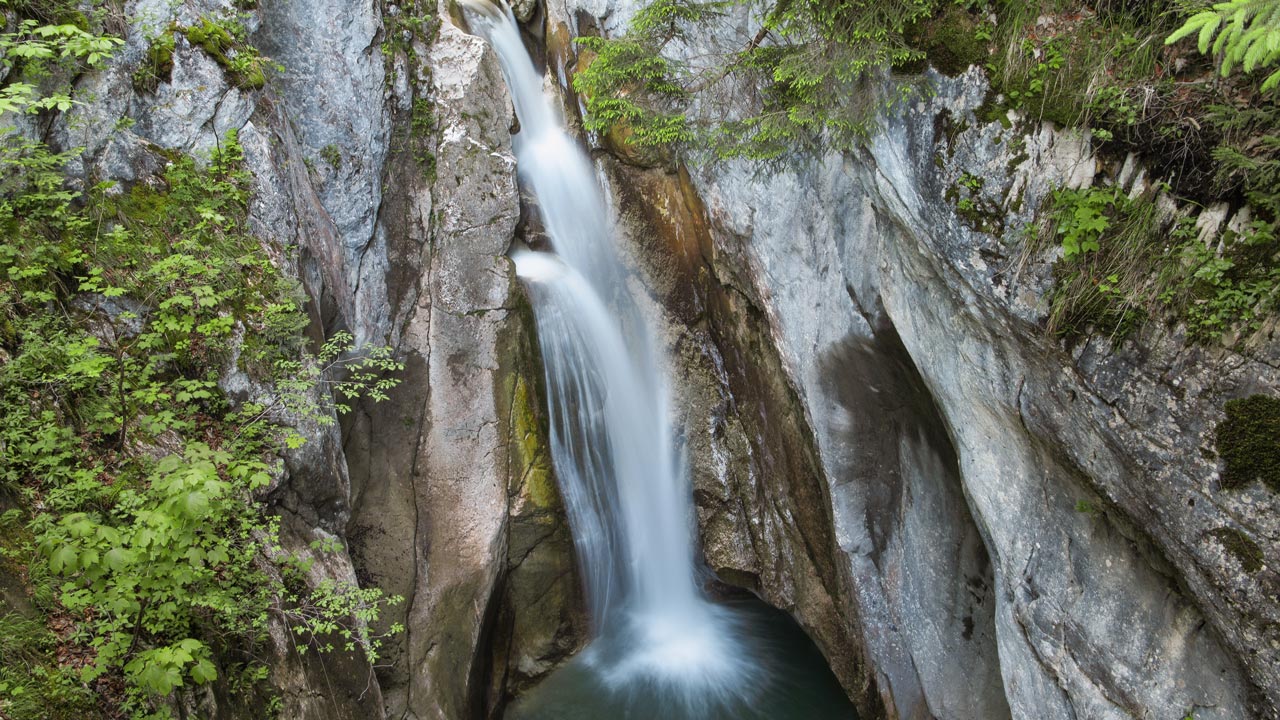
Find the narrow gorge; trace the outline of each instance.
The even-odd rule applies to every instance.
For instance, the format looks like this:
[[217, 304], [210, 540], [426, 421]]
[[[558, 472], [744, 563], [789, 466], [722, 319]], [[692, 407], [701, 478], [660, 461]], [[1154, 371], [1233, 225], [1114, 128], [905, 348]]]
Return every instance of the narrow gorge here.
[[[0, 163], [0, 415], [0, 720], [119, 718], [863, 720], [1280, 719], [1280, 240], [1280, 111], [1268, 78], [1280, 17], [1275, 0], [1233, 0], [1230, 17], [1203, 31], [1211, 3], [1105, 0], [708, 3], [678, 0], [132, 0], [0, 0]], [[1247, 64], [1226, 41], [1235, 26], [1264, 38]]]

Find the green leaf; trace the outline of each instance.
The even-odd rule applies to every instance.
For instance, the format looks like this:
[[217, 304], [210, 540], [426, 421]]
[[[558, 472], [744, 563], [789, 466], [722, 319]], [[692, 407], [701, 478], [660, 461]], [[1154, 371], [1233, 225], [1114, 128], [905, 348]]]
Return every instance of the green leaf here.
[[78, 556], [74, 548], [69, 545], [62, 545], [54, 552], [49, 561], [52, 572], [56, 574], [62, 574], [64, 570], [69, 570], [74, 568]]
[[78, 564], [82, 570], [89, 570], [97, 567], [100, 562], [100, 554], [95, 550], [91, 549], [87, 549], [79, 555]]
[[113, 571], [117, 572], [132, 564], [134, 561], [132, 554], [122, 548], [117, 547], [110, 550], [105, 554], [104, 559], [106, 565]]
[[217, 676], [216, 667], [207, 659], [200, 659], [191, 670], [191, 675], [194, 681], [199, 684], [206, 684], [216, 680]]
[[194, 519], [198, 519], [204, 516], [209, 510], [209, 501], [208, 497], [204, 492], [196, 491], [188, 494], [183, 498], [182, 505], [183, 513], [189, 518]]

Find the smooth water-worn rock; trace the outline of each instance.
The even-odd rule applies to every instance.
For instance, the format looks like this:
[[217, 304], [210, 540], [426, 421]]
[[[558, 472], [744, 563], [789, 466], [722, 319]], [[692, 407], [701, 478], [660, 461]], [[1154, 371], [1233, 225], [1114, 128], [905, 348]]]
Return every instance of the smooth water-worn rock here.
[[[1017, 248], [964, 224], [946, 199], [947, 179], [968, 172], [984, 177], [1007, 227], [1017, 230], [1052, 186], [1092, 182], [1096, 164], [1078, 138], [1046, 128], [1009, 129], [972, 120], [985, 88], [976, 72], [954, 82], [934, 77], [936, 96], [890, 117], [866, 153], [800, 161], [785, 171], [764, 176], [741, 164], [705, 168], [697, 177], [718, 233], [745, 246], [776, 323], [780, 347], [812, 418], [831, 485], [838, 536], [864, 594], [861, 608], [885, 693], [904, 715], [923, 703], [938, 717], [969, 717], [972, 687], [944, 669], [958, 662], [984, 680], [987, 713], [995, 713], [1002, 693], [1015, 717], [1155, 717], [1194, 710], [1197, 717], [1248, 717], [1269, 714], [1276, 664], [1269, 648], [1274, 603], [1263, 599], [1271, 571], [1243, 574], [1238, 562], [1205, 536], [1214, 527], [1239, 527], [1269, 549], [1274, 499], [1259, 487], [1231, 493], [1216, 489], [1207, 436], [1225, 398], [1277, 385], [1274, 365], [1228, 353], [1194, 348], [1157, 327], [1119, 349], [1097, 338], [1070, 355], [1030, 320], [1040, 317], [1049, 257], [1016, 274]], [[946, 431], [959, 468], [914, 461], [915, 474], [943, 492], [914, 492], [885, 507], [882, 499], [894, 475], [866, 470], [886, 453], [869, 451], [885, 431], [855, 432], [867, 395], [891, 388], [849, 350], [896, 333]], [[949, 138], [935, 132], [935, 120], [946, 111], [971, 126]], [[998, 653], [979, 640], [993, 629]], [[974, 597], [945, 588], [973, 584]], [[948, 539], [959, 556], [935, 552]], [[927, 587], [932, 607], [917, 600]]]
[[503, 567], [507, 502], [507, 428], [498, 415], [499, 339], [512, 284], [505, 256], [519, 213], [506, 125], [509, 111], [495, 60], [480, 40], [445, 24], [431, 52], [437, 113], [444, 125], [437, 158], [444, 171], [433, 188], [433, 246], [424, 265], [418, 304], [405, 329], [406, 343], [422, 360], [422, 406], [416, 450], [407, 457], [397, 452], [387, 467], [412, 478], [417, 528], [414, 543], [415, 589], [408, 616], [408, 710], [411, 718], [466, 717], [483, 680], [478, 651], [494, 588]]

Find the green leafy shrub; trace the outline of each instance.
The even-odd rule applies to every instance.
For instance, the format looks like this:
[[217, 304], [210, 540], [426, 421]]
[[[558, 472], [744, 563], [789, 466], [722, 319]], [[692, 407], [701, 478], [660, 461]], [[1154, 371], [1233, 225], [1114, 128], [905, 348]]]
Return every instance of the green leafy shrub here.
[[[398, 601], [375, 589], [329, 583], [307, 587], [304, 562], [279, 548], [277, 520], [268, 515], [259, 497], [279, 465], [279, 453], [303, 440], [289, 425], [302, 421], [327, 423], [355, 396], [385, 397], [401, 367], [384, 348], [355, 354], [348, 335], [338, 335], [313, 356], [306, 352], [301, 294], [280, 272], [248, 225], [249, 180], [234, 132], [204, 164], [173, 153], [163, 176], [121, 192], [105, 184], [82, 193], [66, 187], [62, 171], [72, 157], [9, 133], [0, 146], [0, 439], [0, 490], [19, 496], [29, 512], [27, 549], [6, 552], [6, 561], [21, 557], [38, 609], [68, 629], [56, 637], [41, 633], [26, 652], [0, 653], [0, 713], [19, 718], [58, 717], [44, 709], [96, 706], [112, 716], [165, 717], [174, 691], [226, 676], [258, 686], [268, 678], [260, 659], [267, 626], [274, 616], [317, 649], [359, 650], [372, 660], [383, 636], [370, 628], [383, 608]], [[218, 375], [234, 361], [269, 393], [257, 402], [236, 404], [218, 388]]]
[[996, 118], [1011, 104], [1032, 116], [1071, 126], [1090, 127], [1101, 156], [1118, 162], [1128, 151], [1138, 154], [1163, 191], [1188, 210], [1226, 201], [1232, 212], [1247, 207], [1247, 225], [1204, 243], [1191, 220], [1159, 219], [1170, 227], [1151, 228], [1151, 195], [1133, 200], [1111, 197], [1112, 190], [1057, 193], [1044, 220], [1063, 248], [1064, 258], [1057, 265], [1048, 327], [1071, 338], [1092, 330], [1124, 335], [1149, 317], [1184, 323], [1196, 342], [1229, 341], [1258, 329], [1275, 309], [1280, 281], [1275, 222], [1280, 214], [1280, 141], [1274, 137], [1278, 118], [1275, 103], [1239, 75], [1226, 83], [1202, 82], [1214, 68], [1192, 56], [1172, 38], [1184, 2], [1158, 6], [1118, 1], [1098, 6], [1098, 16], [1070, 14], [1067, 4], [1044, 3], [1021, 15], [1016, 3], [997, 4], [996, 51], [987, 67], [995, 89], [1006, 94]]
[[935, 9], [932, 0], [805, 0], [777, 4], [765, 20], [762, 29], [779, 41], [773, 45], [758, 45], [742, 57], [743, 74], [764, 86], [759, 113], [722, 126], [718, 144], [722, 156], [740, 155], [768, 159], [814, 145], [820, 140], [837, 148], [854, 148], [874, 129], [878, 111], [910, 94], [909, 86], [899, 87], [899, 93], [882, 101], [872, 80], [890, 67], [922, 58], [922, 53], [908, 45], [903, 34], [909, 25], [928, 16]]
[[1055, 192], [1051, 201], [1054, 209], [1053, 216], [1056, 222], [1055, 231], [1062, 244], [1064, 258], [1070, 259], [1099, 249], [1099, 240], [1111, 223], [1108, 213], [1122, 210], [1127, 204], [1127, 198], [1119, 188], [1106, 189], [1094, 187], [1080, 190], [1062, 189]]
[[1050, 299], [1048, 331], [1069, 339], [1078, 338], [1092, 331], [1102, 332], [1115, 338], [1123, 337], [1138, 327], [1154, 309], [1157, 278], [1152, 276], [1149, 258], [1162, 241], [1161, 228], [1154, 204], [1147, 198], [1130, 199], [1119, 187], [1092, 187], [1083, 189], [1060, 189], [1049, 200], [1044, 233], [1033, 242], [1033, 250], [1045, 235], [1060, 244], [1063, 255], [1054, 268], [1055, 286]]
[[1280, 249], [1270, 223], [1256, 220], [1242, 233], [1227, 231], [1216, 245], [1207, 245], [1201, 240], [1193, 217], [1161, 219], [1149, 197], [1129, 198], [1116, 187], [1058, 191], [1052, 196], [1046, 223], [1063, 247], [1063, 257], [1055, 266], [1055, 286], [1050, 299], [1049, 330], [1070, 339], [1095, 331], [1122, 338], [1152, 316], [1185, 323], [1192, 340], [1212, 343], [1230, 332], [1247, 334], [1260, 328], [1263, 318], [1274, 312], [1280, 291], [1280, 269], [1274, 261]]
[[81, 63], [91, 68], [100, 66], [115, 48], [123, 43], [121, 39], [94, 34], [75, 24], [43, 25], [33, 19], [18, 21], [16, 29], [0, 32], [0, 75], [7, 78], [0, 90], [0, 114], [11, 112], [34, 112], [42, 110], [67, 110], [73, 101], [64, 87], [57, 92], [40, 92], [35, 81], [45, 72], [50, 64], [60, 63], [73, 67]]
[[1197, 241], [1187, 243], [1174, 255], [1176, 280], [1164, 292], [1163, 296], [1184, 318], [1193, 337], [1203, 341], [1215, 339], [1232, 330], [1248, 333], [1258, 329], [1263, 318], [1274, 311], [1280, 289], [1280, 267], [1273, 259], [1280, 249], [1272, 225], [1256, 221], [1242, 234], [1228, 232], [1221, 241], [1221, 250], [1208, 247]]

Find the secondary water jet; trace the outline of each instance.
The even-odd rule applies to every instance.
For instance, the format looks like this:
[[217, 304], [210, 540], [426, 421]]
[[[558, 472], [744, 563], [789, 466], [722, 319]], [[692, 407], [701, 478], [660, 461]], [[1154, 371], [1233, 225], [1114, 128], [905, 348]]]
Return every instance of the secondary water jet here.
[[[704, 591], [695, 557], [694, 518], [688, 472], [676, 448], [662, 360], [641, 310], [627, 291], [603, 195], [591, 165], [546, 97], [510, 10], [482, 0], [462, 0], [473, 26], [496, 50], [521, 126], [513, 141], [520, 180], [534, 195], [554, 253], [519, 250], [511, 255], [529, 293], [536, 318], [548, 393], [551, 452], [583, 576], [595, 637], [587, 649], [507, 713], [523, 719], [587, 717], [682, 718], [849, 718], [853, 712], [813, 645], [795, 642], [797, 631], [769, 610], [713, 604]], [[794, 667], [804, 676], [801, 684], [786, 671]]]

